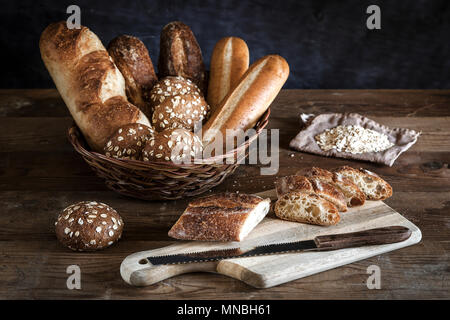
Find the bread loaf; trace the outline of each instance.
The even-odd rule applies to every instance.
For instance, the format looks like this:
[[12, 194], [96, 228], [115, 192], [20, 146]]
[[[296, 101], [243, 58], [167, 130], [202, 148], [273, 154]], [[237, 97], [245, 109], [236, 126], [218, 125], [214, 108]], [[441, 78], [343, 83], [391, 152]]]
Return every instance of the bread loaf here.
[[113, 39], [108, 46], [108, 51], [115, 64], [118, 68], [124, 77], [126, 85], [126, 93], [128, 100], [140, 109], [147, 117], [151, 117], [151, 110], [149, 100], [150, 91], [158, 80], [148, 51], [146, 47], [142, 41], [135, 37], [127, 35], [123, 35]]
[[209, 111], [209, 107], [201, 95], [185, 94], [187, 95], [178, 95], [166, 99], [154, 109], [152, 119], [152, 123], [157, 131], [162, 131], [168, 128], [182, 128], [193, 132], [195, 127], [202, 124], [202, 122], [206, 117]]
[[222, 193], [197, 199], [190, 203], [184, 212], [168, 233], [169, 236], [177, 239], [188, 240], [215, 241], [242, 241], [250, 232], [266, 215], [269, 211], [270, 207], [270, 199], [264, 199], [258, 196], [232, 193]]
[[155, 131], [151, 128], [142, 124], [137, 123], [133, 123], [121, 127], [109, 138], [104, 148], [105, 155], [120, 159], [140, 160], [141, 158], [142, 151], [147, 141], [154, 135]]
[[142, 152], [142, 159], [145, 161], [166, 161], [180, 163], [190, 163], [196, 158], [200, 158], [202, 153], [202, 143], [198, 136], [191, 132], [184, 129], [167, 129], [150, 137], [145, 146]]
[[171, 97], [177, 96], [188, 95], [192, 95], [200, 97], [202, 96], [199, 88], [190, 80], [184, 78], [180, 76], [168, 76], [163, 78], [156, 83], [152, 89], [150, 93], [150, 104], [153, 112], [156, 107], [162, 103], [167, 99]]
[[313, 194], [318, 196], [330, 202], [336, 206], [338, 210], [343, 212], [347, 211], [346, 200], [344, 196], [340, 190], [336, 188], [331, 184], [323, 180], [321, 180], [316, 177], [311, 177], [307, 178], [303, 176], [295, 175], [287, 176], [277, 179], [276, 184], [276, 188], [278, 197], [290, 192], [301, 192], [307, 194]]
[[65, 20], [48, 26], [43, 32], [40, 39], [40, 49], [42, 58], [57, 88], [75, 121], [92, 149], [101, 153], [108, 139], [118, 127], [130, 123], [140, 123], [150, 126], [148, 119], [139, 109], [127, 101], [125, 90], [125, 81], [122, 75], [115, 65], [99, 39], [95, 34], [85, 27], [78, 29], [68, 29]]
[[260, 59], [253, 64], [241, 78], [238, 84], [223, 100], [220, 105], [213, 113], [203, 128], [203, 135], [202, 139], [205, 146], [213, 141], [217, 134], [221, 134], [224, 142], [232, 137], [226, 137], [227, 129], [233, 135], [237, 135], [242, 130], [246, 130], [253, 127], [268, 108], [279, 92], [287, 79], [289, 74], [289, 67], [285, 59], [277, 55], [269, 55]]
[[346, 166], [344, 166], [334, 170], [339, 177], [343, 177], [350, 180], [354, 183], [365, 193], [366, 199], [373, 200], [383, 200], [392, 196], [392, 187], [384, 180], [374, 173], [364, 169], [357, 169]]
[[162, 30], [160, 38], [160, 50], [158, 64], [159, 77], [172, 76], [181, 76], [190, 79], [199, 87], [204, 95], [206, 91], [206, 77], [202, 54], [200, 47], [193, 33], [189, 27], [180, 21], [174, 21], [166, 25]]
[[215, 46], [211, 57], [210, 70], [207, 100], [213, 112], [218, 107], [225, 96], [229, 93], [231, 89], [237, 85], [241, 77], [247, 70], [249, 66], [249, 51], [247, 45], [244, 40], [236, 37], [225, 37], [218, 41]]
[[283, 220], [327, 226], [337, 224], [341, 218], [336, 207], [328, 201], [316, 195], [300, 192], [290, 192], [281, 196], [277, 201], [274, 209], [276, 216]]
[[83, 201], [71, 205], [64, 209], [59, 215], [55, 224], [55, 230], [57, 238], [63, 245], [74, 251], [93, 251], [108, 247], [120, 239], [122, 234], [124, 224], [122, 219], [116, 210], [105, 204], [94, 201]]
[[314, 177], [334, 186], [334, 187], [342, 192], [346, 199], [347, 205], [351, 207], [356, 206], [363, 205], [365, 201], [365, 195], [358, 187], [358, 186], [351, 181], [341, 176], [324, 169], [316, 167], [309, 168], [304, 168], [298, 171], [296, 174], [308, 177]]

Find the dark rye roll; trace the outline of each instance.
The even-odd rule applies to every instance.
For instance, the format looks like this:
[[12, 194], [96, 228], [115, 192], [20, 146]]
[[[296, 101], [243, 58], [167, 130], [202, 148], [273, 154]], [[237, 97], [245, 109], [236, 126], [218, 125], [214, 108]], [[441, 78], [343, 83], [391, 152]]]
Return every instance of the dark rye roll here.
[[167, 234], [171, 237], [183, 240], [220, 241], [242, 241], [250, 232], [266, 215], [269, 211], [270, 207], [270, 199], [264, 199], [258, 196], [232, 193], [222, 193], [197, 199], [190, 203], [184, 212]]
[[160, 38], [160, 50], [158, 64], [158, 70], [160, 77], [171, 76], [181, 76], [190, 79], [199, 87], [203, 94], [205, 94], [207, 84], [204, 64], [200, 47], [191, 29], [186, 25], [179, 21], [174, 21], [166, 25], [162, 30]]

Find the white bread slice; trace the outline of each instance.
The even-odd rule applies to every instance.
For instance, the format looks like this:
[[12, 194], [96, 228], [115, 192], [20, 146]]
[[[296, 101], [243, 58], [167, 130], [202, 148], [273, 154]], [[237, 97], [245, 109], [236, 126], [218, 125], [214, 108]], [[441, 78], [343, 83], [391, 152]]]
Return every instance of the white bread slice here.
[[384, 180], [374, 173], [364, 169], [357, 169], [345, 166], [333, 170], [336, 174], [350, 180], [354, 183], [363, 191], [366, 196], [366, 199], [373, 200], [383, 200], [388, 198], [392, 196], [392, 187]]
[[275, 213], [278, 218], [285, 220], [312, 224], [325, 226], [334, 225], [338, 223], [340, 219], [340, 215], [336, 207], [328, 201], [316, 195], [300, 192], [290, 192], [281, 196], [277, 201], [275, 205]]

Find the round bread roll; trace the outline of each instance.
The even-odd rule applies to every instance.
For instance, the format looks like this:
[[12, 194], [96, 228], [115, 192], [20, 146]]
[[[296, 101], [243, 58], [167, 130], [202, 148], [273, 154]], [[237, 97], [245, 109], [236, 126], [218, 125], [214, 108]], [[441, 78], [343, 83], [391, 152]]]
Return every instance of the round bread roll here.
[[106, 204], [93, 201], [82, 201], [65, 208], [59, 215], [55, 224], [56, 235], [59, 241], [65, 246], [75, 251], [92, 251], [101, 249], [109, 246], [116, 242], [121, 236], [124, 224], [122, 219], [118, 213], [112, 208]]
[[147, 141], [142, 153], [142, 159], [145, 161], [168, 161], [176, 163], [185, 163], [192, 162], [192, 160], [201, 156], [203, 147], [200, 138], [193, 133], [184, 129], [166, 129], [152, 137]]
[[156, 83], [153, 87], [150, 93], [150, 105], [153, 111], [155, 107], [163, 102], [167, 97], [171, 97], [176, 96], [189, 94], [201, 96], [200, 88], [189, 79], [184, 78], [180, 76], [167, 76]]
[[142, 150], [144, 147], [146, 142], [155, 132], [152, 128], [142, 124], [136, 123], [132, 123], [121, 127], [109, 138], [104, 148], [105, 155], [120, 159], [129, 159], [136, 160], [141, 158]]
[[194, 127], [202, 122], [207, 116], [209, 109], [208, 105], [202, 96], [190, 94], [180, 95], [172, 97], [166, 99], [154, 109], [154, 112], [152, 118], [152, 123], [156, 131], [162, 131], [166, 129], [183, 128], [190, 131], [194, 131]]

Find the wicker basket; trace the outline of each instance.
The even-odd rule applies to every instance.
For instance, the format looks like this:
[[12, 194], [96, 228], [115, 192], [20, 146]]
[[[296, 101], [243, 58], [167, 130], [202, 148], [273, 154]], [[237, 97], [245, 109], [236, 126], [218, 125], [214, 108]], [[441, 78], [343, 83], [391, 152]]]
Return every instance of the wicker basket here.
[[[172, 200], [199, 195], [218, 185], [238, 167], [240, 161], [236, 161], [237, 154], [244, 154], [247, 158], [249, 146], [259, 135], [263, 128], [267, 125], [271, 109], [268, 109], [255, 126], [256, 134], [246, 140], [242, 145], [226, 154], [207, 159], [203, 159], [201, 163], [181, 164], [176, 164], [169, 162], [146, 162], [134, 160], [125, 160], [108, 157], [99, 153], [89, 151], [87, 145], [76, 124], [68, 130], [68, 137], [74, 148], [84, 159], [96, 173], [99, 177], [104, 178], [107, 187], [123, 195], [146, 200]], [[231, 158], [235, 159], [231, 164], [215, 160], [224, 160]]]

